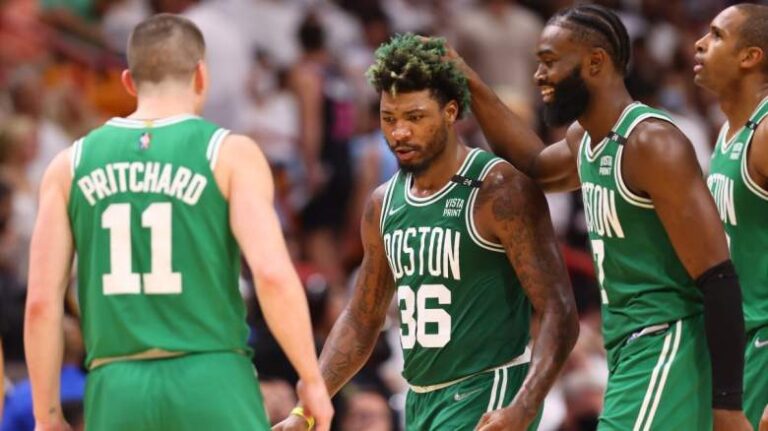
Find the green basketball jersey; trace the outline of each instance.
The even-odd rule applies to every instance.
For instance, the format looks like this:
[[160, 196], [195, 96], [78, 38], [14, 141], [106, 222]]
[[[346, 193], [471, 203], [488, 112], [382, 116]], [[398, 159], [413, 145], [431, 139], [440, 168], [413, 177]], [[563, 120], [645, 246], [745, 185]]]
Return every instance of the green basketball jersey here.
[[731, 256], [739, 276], [743, 297], [745, 323], [748, 331], [755, 329], [768, 323], [768, 192], [759, 186], [749, 175], [747, 168], [747, 157], [754, 132], [757, 126], [768, 114], [768, 98], [760, 103], [746, 125], [736, 132], [730, 140], [726, 143], [727, 123], [721, 129], [713, 154], [707, 183], [714, 198], [729, 241]]
[[[388, 260], [397, 285], [397, 296], [401, 318], [401, 341], [405, 362], [403, 375], [410, 384], [424, 386], [447, 382], [503, 364], [524, 353], [529, 337], [530, 304], [501, 245], [480, 237], [475, 229], [472, 211], [479, 188], [470, 181], [461, 184], [451, 181], [431, 196], [422, 198], [410, 194], [413, 176], [400, 171], [389, 181], [382, 208], [380, 229]], [[478, 149], [472, 149], [457, 174], [475, 180], [482, 180], [493, 166], [504, 161]]]
[[214, 180], [213, 167], [227, 131], [198, 117], [186, 115], [150, 122], [115, 118], [75, 143], [72, 156], [73, 178], [68, 209], [78, 260], [79, 296], [88, 367], [96, 359], [121, 357], [157, 348], [173, 352], [248, 351], [245, 308], [238, 291], [240, 260], [239, 249], [230, 229], [228, 205]]
[[703, 312], [701, 294], [677, 256], [650, 199], [633, 193], [624, 183], [621, 170], [623, 146], [635, 126], [646, 119], [653, 118], [672, 121], [666, 114], [639, 103], [633, 103], [626, 108], [608, 136], [594, 147], [586, 132], [579, 147], [578, 163], [587, 227], [602, 299], [602, 316], [604, 340], [610, 363], [615, 362], [617, 350], [630, 334], [645, 327], [677, 320]]

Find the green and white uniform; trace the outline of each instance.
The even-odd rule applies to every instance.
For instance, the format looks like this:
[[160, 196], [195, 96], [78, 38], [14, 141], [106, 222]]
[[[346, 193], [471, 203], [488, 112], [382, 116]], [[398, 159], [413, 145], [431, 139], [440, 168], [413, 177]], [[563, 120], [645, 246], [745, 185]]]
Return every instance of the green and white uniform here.
[[609, 377], [603, 413], [600, 419], [599, 430], [708, 429], [711, 425], [711, 379], [702, 316], [703, 310], [701, 294], [677, 256], [650, 199], [633, 193], [624, 183], [622, 175], [622, 156], [626, 139], [640, 122], [650, 118], [672, 121], [666, 114], [639, 103], [633, 103], [626, 108], [608, 136], [594, 147], [588, 134], [584, 134], [578, 154], [578, 166], [588, 231], [601, 293], [604, 343], [608, 353]]
[[496, 164], [505, 162], [484, 151], [476, 149], [470, 151], [457, 174], [472, 181], [462, 183], [451, 181], [428, 198], [411, 195], [413, 176], [400, 171], [388, 183], [381, 214], [380, 229], [388, 260], [397, 285], [397, 295], [401, 318], [401, 340], [405, 361], [403, 375], [411, 386], [406, 406], [406, 421], [408, 430], [439, 430], [472, 429], [484, 413], [507, 405], [515, 395], [526, 374], [530, 355], [528, 344], [531, 307], [501, 245], [480, 237], [474, 225], [473, 210], [479, 189], [477, 184]]
[[[235, 429], [268, 429], [254, 370], [250, 365], [244, 305], [239, 293], [240, 252], [229, 226], [229, 207], [212, 174], [219, 148], [228, 131], [195, 116], [179, 116], [151, 122], [115, 118], [75, 143], [72, 153], [73, 178], [68, 210], [78, 258], [79, 295], [86, 352], [86, 367], [96, 368], [89, 379], [86, 410], [89, 428], [117, 430]], [[207, 377], [218, 375], [227, 382], [241, 379], [234, 391], [207, 389], [201, 380], [203, 368]], [[129, 361], [129, 357], [159, 351], [187, 356], [173, 359]], [[177, 380], [156, 371], [173, 363], [178, 364]], [[153, 408], [166, 408], [162, 423], [149, 420]], [[131, 395], [133, 402], [116, 403], [120, 392]], [[171, 392], [179, 403], [169, 403]]]
[[768, 347], [768, 192], [759, 186], [748, 174], [747, 162], [750, 146], [756, 127], [768, 114], [768, 100], [764, 100], [756, 109], [745, 126], [739, 129], [727, 143], [728, 123], [721, 129], [714, 151], [707, 183], [714, 198], [727, 235], [732, 259], [738, 273], [743, 296], [743, 308], [747, 333], [747, 341], [744, 383], [744, 410], [752, 425], [757, 429], [760, 417], [768, 401]]

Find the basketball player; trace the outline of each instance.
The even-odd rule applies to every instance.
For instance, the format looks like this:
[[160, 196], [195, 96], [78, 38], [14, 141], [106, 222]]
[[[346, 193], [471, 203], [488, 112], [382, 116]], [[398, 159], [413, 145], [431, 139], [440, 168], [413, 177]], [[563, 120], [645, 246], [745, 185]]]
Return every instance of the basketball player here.
[[768, 122], [763, 121], [768, 114], [768, 14], [768, 7], [750, 4], [742, 4], [726, 8], [712, 21], [709, 32], [696, 43], [695, 83], [714, 92], [727, 119], [717, 139], [707, 182], [718, 208], [721, 220], [728, 236], [731, 256], [739, 276], [743, 291], [743, 305], [747, 334], [744, 383], [744, 411], [751, 424], [757, 428], [764, 408], [768, 405], [768, 279], [768, 192]]
[[741, 409], [744, 332], [739, 285], [714, 204], [704, 182], [691, 145], [666, 114], [632, 100], [623, 83], [630, 51], [626, 29], [615, 14], [600, 6], [584, 5], [559, 11], [545, 26], [538, 47], [539, 68], [534, 76], [543, 96], [545, 120], [552, 125], [570, 125], [565, 140], [546, 147], [532, 130], [506, 108], [480, 78], [452, 53], [469, 78], [474, 113], [494, 149], [548, 191], [582, 190], [588, 230], [602, 301], [603, 332], [610, 374], [598, 430], [707, 430], [727, 431], [750, 429]]
[[[441, 40], [423, 41], [412, 35], [399, 36], [379, 48], [368, 78], [380, 96], [382, 130], [399, 163], [400, 171], [371, 195], [361, 225], [365, 254], [353, 297], [335, 326], [321, 354], [321, 369], [330, 393], [335, 394], [365, 363], [382, 326], [392, 297], [396, 294], [401, 318], [400, 334], [405, 361], [404, 376], [410, 385], [406, 405], [406, 429], [411, 430], [481, 429], [485, 431], [534, 429], [545, 396], [577, 338], [578, 328], [576, 310], [564, 265], [557, 246], [543, 195], [533, 182], [500, 159], [478, 149], [470, 149], [460, 142], [452, 125], [468, 108], [469, 98], [465, 79], [452, 63], [441, 60], [446, 48]], [[531, 306], [541, 321], [533, 353], [528, 350]], [[298, 418], [290, 417], [276, 428], [284, 430], [306, 429]]]
[[62, 310], [73, 254], [78, 254], [79, 297], [89, 373], [85, 401], [86, 427], [95, 430], [265, 430], [269, 427], [246, 340], [245, 308], [238, 290], [241, 248], [254, 274], [259, 299], [268, 322], [305, 384], [299, 388], [299, 396], [317, 420], [319, 429], [328, 430], [332, 409], [316, 360], [305, 296], [288, 256], [272, 204], [273, 185], [265, 159], [253, 141], [229, 132], [193, 114], [200, 112], [208, 86], [203, 36], [190, 20], [163, 13], [138, 24], [131, 35], [128, 48], [129, 69], [122, 77], [127, 90], [138, 98], [137, 110], [127, 118], [115, 118], [91, 132], [53, 160], [42, 182], [39, 214], [31, 244], [31, 263], [25, 327], [25, 342], [38, 429], [66, 429], [59, 398], [59, 375], [62, 358]]

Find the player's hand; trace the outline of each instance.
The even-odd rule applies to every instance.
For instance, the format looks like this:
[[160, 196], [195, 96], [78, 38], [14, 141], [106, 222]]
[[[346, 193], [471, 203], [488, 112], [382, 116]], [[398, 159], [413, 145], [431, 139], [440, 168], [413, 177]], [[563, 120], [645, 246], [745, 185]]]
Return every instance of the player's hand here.
[[526, 431], [535, 417], [535, 414], [532, 416], [526, 413], [522, 407], [514, 403], [508, 407], [490, 412], [484, 414], [481, 418], [475, 429], [477, 431]]
[[752, 431], [753, 429], [743, 412], [739, 410], [735, 410], [713, 409], [713, 431]]
[[[476, 75], [476, 72], [471, 68], [451, 45], [446, 41], [444, 45], [446, 52], [442, 59], [442, 60], [446, 61], [450, 61], [454, 63], [463, 74], [469, 79], [471, 79], [471, 77]], [[421, 41], [426, 41], [430, 39], [429, 37], [420, 36]]]
[[299, 381], [297, 385], [297, 392], [300, 402], [304, 409], [305, 415], [313, 417], [316, 424], [313, 430], [320, 431], [329, 431], [334, 412], [324, 381], [321, 378], [316, 381], [310, 382]]
[[767, 405], [764, 411], [761, 419], [759, 425], [759, 431], [768, 431], [768, 405]]
[[298, 416], [291, 414], [285, 419], [279, 423], [272, 427], [272, 431], [306, 431], [308, 428], [306, 420]]

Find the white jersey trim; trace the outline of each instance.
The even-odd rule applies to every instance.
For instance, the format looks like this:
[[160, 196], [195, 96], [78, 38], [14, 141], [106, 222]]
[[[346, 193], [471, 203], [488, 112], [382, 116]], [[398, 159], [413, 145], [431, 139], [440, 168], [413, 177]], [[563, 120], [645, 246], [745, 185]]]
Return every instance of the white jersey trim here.
[[76, 169], [78, 166], [81, 159], [82, 149], [84, 138], [80, 138], [73, 143], [72, 147], [72, 151], [70, 156], [71, 166], [71, 172], [74, 179]]
[[[652, 199], [640, 196], [631, 191], [624, 181], [622, 172], [623, 160], [623, 154], [624, 146], [619, 144], [615, 159], [615, 167], [614, 174], [615, 180], [618, 186], [620, 196], [629, 203], [635, 206], [647, 209], [654, 209]], [[654, 112], [650, 112], [639, 116], [631, 123], [626, 132], [624, 137], [628, 138], [636, 126], [643, 121], [650, 118], [656, 118], [673, 123], [671, 118], [663, 114]]]
[[210, 140], [207, 152], [207, 157], [209, 161], [210, 165], [210, 169], [213, 171], [215, 168], [221, 146], [226, 137], [229, 135], [230, 131], [226, 129], [218, 129], [213, 135]]
[[182, 114], [154, 120], [144, 120], [118, 117], [114, 117], [107, 121], [106, 125], [125, 128], [139, 129], [150, 128], [155, 128], [167, 126], [175, 124], [191, 119], [199, 119], [202, 117], [190, 114]]
[[[650, 430], [657, 409], [661, 399], [669, 372], [677, 354], [680, 343], [682, 328], [682, 321], [677, 321], [674, 325], [674, 331], [668, 333], [665, 337], [664, 343], [661, 354], [657, 363], [652, 372], [651, 379], [644, 398], [634, 426], [632, 431], [646, 431]], [[656, 383], [661, 371], [661, 377], [656, 386]], [[647, 410], [650, 405], [650, 411]]]
[[[423, 197], [419, 197], [412, 195], [410, 191], [413, 181], [413, 174], [407, 174], [405, 181], [405, 189], [404, 191], [405, 201], [412, 206], [420, 207], [430, 205], [443, 197], [453, 189], [457, 184], [450, 180], [437, 192], [429, 196]], [[480, 149], [474, 148], [468, 153], [459, 170], [458, 175], [464, 175], [471, 165], [474, 160], [480, 152]]]
[[747, 188], [760, 199], [768, 201], [768, 192], [764, 189], [750, 176], [748, 168], [748, 161], [749, 151], [754, 135], [754, 131], [750, 131], [742, 153], [741, 162], [741, 176]]
[[[530, 347], [526, 346], [524, 352], [520, 355], [514, 358], [508, 362], [499, 366], [490, 368], [461, 378], [446, 382], [433, 385], [421, 386], [413, 385], [409, 384], [410, 389], [415, 393], [426, 393], [435, 391], [446, 388], [476, 376], [484, 373], [495, 372], [500, 378], [501, 376], [500, 371], [511, 367], [530, 363], [532, 354]], [[497, 386], [496, 379], [494, 382], [494, 392], [496, 392]]]
[[[484, 249], [495, 252], [505, 253], [505, 250], [502, 244], [488, 240], [482, 237], [476, 227], [474, 219], [474, 205], [480, 189], [478, 188], [471, 191], [468, 199], [465, 219], [466, 221], [467, 229], [473, 242], [478, 246]], [[491, 161], [484, 167], [479, 176], [478, 180], [483, 181], [492, 168], [499, 164], [505, 162], [501, 159], [496, 159]]]
[[393, 191], [395, 187], [399, 176], [399, 172], [397, 172], [384, 184], [387, 184], [384, 196], [382, 203], [379, 226], [381, 235], [385, 234], [384, 233], [384, 229], [389, 206], [393, 195]]
[[[585, 129], [584, 135], [587, 139], [585, 150], [585, 154], [588, 161], [594, 162], [607, 145], [610, 140], [606, 137], [593, 149], [591, 145], [591, 138]], [[634, 102], [625, 107], [616, 123], [610, 128], [613, 132], [623, 121], [633, 108], [641, 104], [640, 102]], [[631, 126], [629, 130], [631, 131]]]
[[622, 170], [623, 146], [619, 146], [616, 153], [614, 174], [620, 196], [627, 202], [635, 206], [647, 209], [653, 209], [654, 207], [651, 199], [640, 196], [632, 192], [626, 185], [623, 180]]

